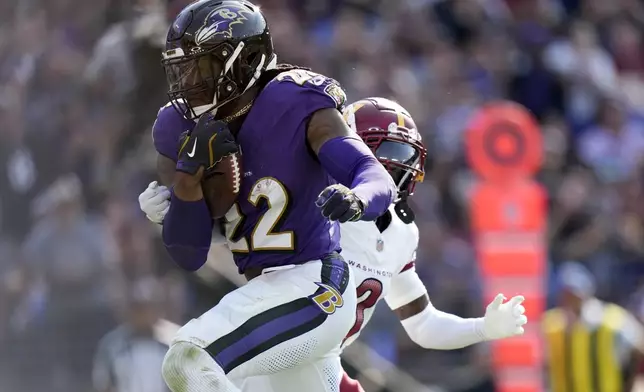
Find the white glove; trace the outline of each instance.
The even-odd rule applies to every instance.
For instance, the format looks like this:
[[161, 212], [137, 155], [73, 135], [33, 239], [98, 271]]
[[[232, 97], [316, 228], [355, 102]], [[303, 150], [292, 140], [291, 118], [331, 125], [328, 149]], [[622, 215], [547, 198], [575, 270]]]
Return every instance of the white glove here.
[[482, 325], [482, 334], [486, 340], [492, 340], [521, 335], [524, 333], [524, 326], [527, 322], [527, 317], [524, 315], [525, 309], [522, 303], [525, 299], [523, 296], [516, 296], [504, 303], [505, 297], [503, 294], [498, 294], [491, 303], [487, 306]]
[[140, 209], [145, 213], [147, 218], [154, 223], [161, 224], [169, 209], [170, 203], [170, 192], [166, 186], [158, 185], [157, 181], [153, 181], [149, 185], [139, 196], [138, 201], [139, 201]]

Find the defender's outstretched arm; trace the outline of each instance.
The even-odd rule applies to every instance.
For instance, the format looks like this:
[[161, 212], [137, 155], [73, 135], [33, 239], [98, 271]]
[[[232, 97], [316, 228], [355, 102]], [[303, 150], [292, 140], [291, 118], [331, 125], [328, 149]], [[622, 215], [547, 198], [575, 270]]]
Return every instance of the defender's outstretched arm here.
[[432, 304], [429, 298], [424, 285], [415, 271], [412, 262], [411, 264], [392, 280], [391, 290], [385, 299], [389, 306], [398, 316], [409, 337], [417, 344], [424, 348], [446, 350], [458, 349], [487, 340], [494, 340], [523, 334], [523, 327], [527, 322], [524, 308], [521, 304], [525, 298], [521, 296], [516, 296], [504, 303], [505, 297], [500, 293], [487, 307], [485, 316], [480, 318], [464, 318], [438, 310]]

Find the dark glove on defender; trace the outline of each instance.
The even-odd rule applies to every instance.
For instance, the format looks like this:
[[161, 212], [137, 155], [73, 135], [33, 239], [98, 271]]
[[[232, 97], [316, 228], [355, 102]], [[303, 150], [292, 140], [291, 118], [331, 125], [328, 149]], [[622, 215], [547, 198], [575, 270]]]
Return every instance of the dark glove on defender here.
[[328, 218], [332, 221], [338, 221], [342, 223], [349, 221], [356, 221], [360, 219], [364, 212], [364, 204], [350, 189], [343, 185], [339, 184], [335, 184], [328, 187], [323, 190], [318, 197], [316, 204], [322, 210], [322, 215]]
[[200, 167], [204, 167], [206, 177], [211, 169], [226, 156], [238, 152], [239, 148], [226, 123], [214, 119], [212, 115], [206, 113], [200, 117], [194, 128], [182, 139], [177, 161], [176, 170], [193, 175], [197, 173]]

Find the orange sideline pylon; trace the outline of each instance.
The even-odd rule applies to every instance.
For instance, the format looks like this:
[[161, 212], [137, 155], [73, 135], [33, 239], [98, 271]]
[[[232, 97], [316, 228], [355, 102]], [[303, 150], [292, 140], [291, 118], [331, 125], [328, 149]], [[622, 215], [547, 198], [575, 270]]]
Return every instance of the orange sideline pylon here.
[[547, 212], [545, 191], [532, 178], [540, 166], [542, 146], [539, 129], [529, 112], [517, 104], [505, 102], [486, 105], [473, 118], [468, 129], [466, 143], [469, 162], [480, 179], [470, 196], [470, 212], [476, 252], [484, 285], [484, 300], [486, 305], [499, 291], [509, 297], [520, 294], [527, 298], [524, 304], [529, 321], [525, 335], [492, 343], [492, 363], [499, 392], [543, 392], [542, 349], [538, 325], [545, 308], [547, 242], [546, 244]]

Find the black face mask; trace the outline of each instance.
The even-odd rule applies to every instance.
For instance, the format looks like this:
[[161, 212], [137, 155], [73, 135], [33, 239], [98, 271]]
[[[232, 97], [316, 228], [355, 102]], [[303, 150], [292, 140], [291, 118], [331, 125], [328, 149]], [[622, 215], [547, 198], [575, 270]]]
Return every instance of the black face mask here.
[[412, 166], [419, 157], [419, 151], [412, 146], [408, 144], [400, 142], [385, 140], [380, 145], [375, 152], [375, 156], [380, 160], [388, 161], [391, 163], [386, 166], [389, 172], [396, 184], [400, 184], [403, 178], [408, 171], [403, 165], [408, 166]]
[[176, 59], [165, 60], [163, 64], [165, 69], [166, 74], [169, 87], [169, 94], [173, 100], [182, 100], [185, 106], [192, 108], [204, 105], [212, 105], [214, 95], [217, 93], [216, 85], [221, 82], [220, 77], [220, 73], [223, 66], [213, 55], [207, 53], [199, 56], [188, 56]]

